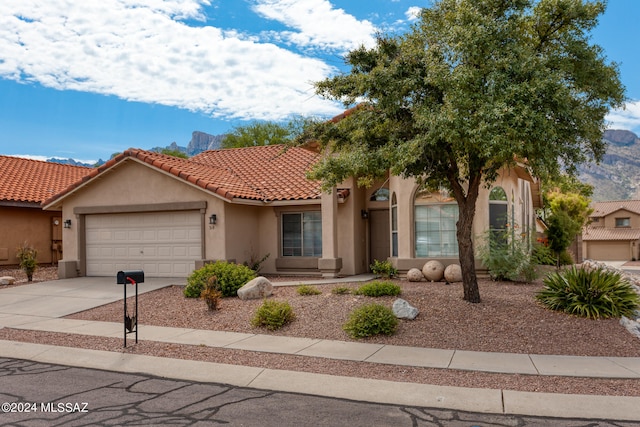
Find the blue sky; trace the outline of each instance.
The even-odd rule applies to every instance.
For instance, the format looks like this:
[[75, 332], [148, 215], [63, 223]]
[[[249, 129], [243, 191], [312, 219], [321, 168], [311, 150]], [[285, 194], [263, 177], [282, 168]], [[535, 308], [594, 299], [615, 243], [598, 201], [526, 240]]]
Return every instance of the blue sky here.
[[[0, 7], [0, 154], [29, 156], [35, 158], [58, 157], [94, 161], [131, 147], [148, 148], [174, 143], [186, 146], [194, 130], [218, 135], [251, 120], [284, 120], [296, 114], [330, 117], [340, 112], [342, 106], [314, 96], [313, 83], [343, 70], [342, 55], [359, 44], [372, 45], [376, 31], [402, 33], [409, 28], [417, 8], [429, 6], [430, 0], [82, 0], [2, 0]], [[629, 100], [626, 111], [614, 112], [608, 116], [612, 128], [640, 131], [640, 45], [636, 26], [640, 13], [640, 0], [611, 0], [592, 39], [604, 48], [609, 61], [618, 62]]]

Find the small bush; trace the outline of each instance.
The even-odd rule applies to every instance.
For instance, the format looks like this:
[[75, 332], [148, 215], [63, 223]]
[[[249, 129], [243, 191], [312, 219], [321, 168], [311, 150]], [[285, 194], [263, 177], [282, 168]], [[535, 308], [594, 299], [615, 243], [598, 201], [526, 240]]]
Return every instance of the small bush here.
[[302, 296], [318, 295], [322, 293], [321, 291], [316, 288], [312, 286], [305, 285], [301, 285], [297, 287], [297, 293]]
[[478, 248], [478, 255], [484, 266], [487, 268], [492, 279], [498, 281], [516, 281], [523, 280], [529, 282], [535, 280], [538, 276], [538, 272], [536, 266], [537, 260], [530, 249], [530, 243], [528, 238], [520, 238], [511, 234], [509, 229], [502, 231], [488, 231]]
[[349, 294], [351, 293], [351, 289], [348, 287], [343, 286], [340, 286], [336, 287], [331, 290], [332, 294], [339, 295]]
[[381, 334], [388, 335], [395, 333], [398, 324], [398, 320], [391, 309], [379, 304], [372, 304], [359, 307], [352, 312], [348, 321], [343, 326], [343, 328], [351, 338], [362, 338]]
[[353, 294], [359, 295], [363, 295], [371, 297], [390, 296], [398, 296], [401, 292], [401, 288], [397, 285], [389, 281], [374, 281], [361, 286]]
[[393, 267], [392, 263], [389, 261], [384, 261], [374, 260], [373, 264], [370, 265], [370, 268], [373, 273], [386, 279], [389, 279], [398, 275], [397, 269]]
[[215, 276], [217, 279], [218, 288], [223, 297], [237, 296], [237, 290], [245, 284], [256, 277], [254, 271], [243, 265], [225, 262], [226, 261], [216, 261], [218, 262], [208, 264], [192, 273], [187, 280], [187, 285], [183, 292], [185, 297], [196, 298], [200, 296], [210, 278]]
[[289, 323], [295, 319], [295, 315], [292, 308], [288, 302], [272, 301], [265, 301], [257, 310], [251, 322], [252, 326], [257, 327], [265, 327], [270, 330], [276, 330]]
[[640, 305], [640, 296], [634, 291], [633, 287], [622, 278], [620, 274], [599, 269], [590, 271], [573, 267], [563, 272], [554, 272], [544, 279], [544, 287], [535, 297], [547, 308], [575, 315], [594, 319], [626, 316], [630, 317]]
[[200, 293], [200, 298], [205, 300], [209, 311], [213, 311], [217, 310], [220, 299], [223, 296], [219, 289], [216, 276], [211, 276], [208, 280], [204, 290]]
[[18, 247], [16, 256], [18, 259], [20, 268], [24, 271], [27, 276], [28, 282], [31, 282], [33, 278], [33, 274], [37, 268], [37, 250], [29, 245], [26, 242], [19, 247]]

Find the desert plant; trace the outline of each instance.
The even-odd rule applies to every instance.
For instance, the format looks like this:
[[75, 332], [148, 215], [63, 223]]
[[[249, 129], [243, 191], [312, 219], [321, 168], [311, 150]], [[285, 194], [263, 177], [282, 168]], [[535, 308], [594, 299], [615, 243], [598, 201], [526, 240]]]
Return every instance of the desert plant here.
[[265, 260], [270, 256], [270, 253], [268, 253], [260, 259], [258, 259], [252, 255], [249, 261], [246, 261], [242, 264], [248, 267], [256, 273], [256, 274], [259, 273], [262, 268], [262, 265]]
[[381, 334], [388, 335], [395, 333], [398, 324], [398, 320], [391, 309], [379, 304], [370, 304], [359, 307], [352, 312], [348, 321], [342, 326], [346, 333], [353, 338], [362, 338]]
[[302, 296], [318, 295], [322, 293], [320, 290], [312, 286], [306, 285], [301, 285], [297, 287], [297, 293]]
[[389, 281], [375, 281], [368, 283], [361, 286], [356, 290], [355, 289], [354, 294], [359, 295], [363, 295], [371, 297], [390, 296], [398, 296], [401, 292], [401, 288], [397, 285]]
[[222, 293], [220, 291], [217, 280], [216, 276], [208, 277], [207, 283], [205, 287], [200, 294], [200, 298], [204, 300], [208, 307], [209, 311], [213, 311], [217, 310]]
[[588, 318], [605, 318], [626, 316], [630, 317], [640, 305], [640, 297], [629, 283], [621, 277], [619, 273], [608, 271], [601, 269], [589, 270], [573, 267], [562, 272], [555, 272], [544, 278], [544, 287], [536, 296], [537, 300], [550, 309]]
[[351, 289], [349, 287], [341, 286], [336, 286], [338, 287], [334, 287], [331, 291], [332, 294], [339, 295], [349, 294], [351, 293]]
[[207, 264], [203, 267], [191, 273], [187, 280], [187, 285], [183, 292], [186, 297], [195, 298], [200, 296], [210, 278], [216, 276], [218, 288], [223, 297], [237, 296], [237, 290], [249, 281], [256, 277], [254, 271], [243, 265], [231, 263], [224, 261], [218, 261], [213, 263]]
[[376, 275], [380, 276], [384, 278], [389, 279], [397, 275], [398, 273], [396, 267], [395, 269], [389, 260], [384, 261], [374, 260], [370, 267], [371, 271]]
[[27, 276], [28, 282], [31, 282], [33, 279], [33, 274], [37, 268], [37, 250], [29, 245], [26, 241], [19, 247], [18, 247], [16, 256], [18, 259], [20, 268], [24, 271]]
[[514, 235], [512, 230], [508, 228], [504, 230], [492, 230], [486, 233], [481, 243], [478, 247], [478, 255], [484, 266], [487, 268], [492, 279], [498, 281], [516, 281], [523, 280], [529, 282], [534, 280], [538, 277], [537, 264], [537, 259], [531, 249], [535, 244], [531, 242], [525, 237], [520, 238]]
[[284, 301], [276, 301], [270, 300], [264, 302], [256, 311], [251, 323], [255, 327], [265, 327], [270, 330], [276, 330], [289, 323], [295, 319], [295, 315], [292, 308], [288, 302]]

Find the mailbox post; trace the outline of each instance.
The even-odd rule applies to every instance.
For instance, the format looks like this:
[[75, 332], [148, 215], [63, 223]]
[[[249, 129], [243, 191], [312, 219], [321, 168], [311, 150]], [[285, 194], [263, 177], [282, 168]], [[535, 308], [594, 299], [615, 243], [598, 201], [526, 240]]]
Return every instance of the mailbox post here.
[[[144, 283], [144, 272], [141, 270], [132, 270], [130, 271], [119, 271], [117, 274], [117, 284], [122, 284], [124, 291], [124, 346], [126, 349], [127, 335], [131, 333], [135, 333], [135, 342], [138, 343], [138, 283]], [[132, 316], [129, 315], [127, 309], [127, 284], [135, 285], [135, 310]]]

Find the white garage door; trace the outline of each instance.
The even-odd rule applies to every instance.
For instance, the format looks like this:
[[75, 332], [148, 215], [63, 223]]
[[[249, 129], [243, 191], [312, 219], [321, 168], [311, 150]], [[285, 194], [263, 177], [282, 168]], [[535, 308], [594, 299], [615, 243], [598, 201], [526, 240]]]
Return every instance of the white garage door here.
[[180, 211], [178, 212], [165, 212], [86, 215], [86, 263], [88, 276], [115, 276], [120, 270], [143, 270], [147, 277], [187, 277], [194, 268], [194, 261], [201, 258], [201, 219], [198, 211]]

